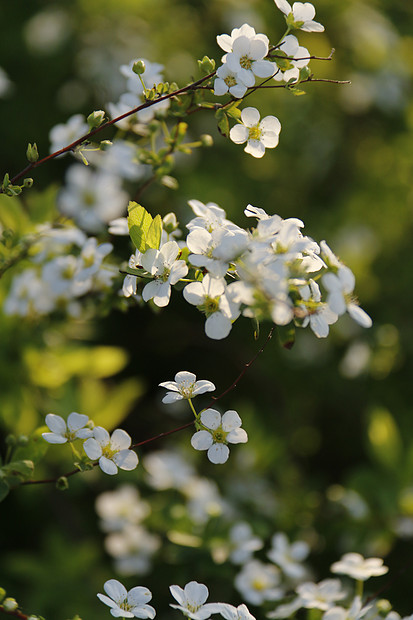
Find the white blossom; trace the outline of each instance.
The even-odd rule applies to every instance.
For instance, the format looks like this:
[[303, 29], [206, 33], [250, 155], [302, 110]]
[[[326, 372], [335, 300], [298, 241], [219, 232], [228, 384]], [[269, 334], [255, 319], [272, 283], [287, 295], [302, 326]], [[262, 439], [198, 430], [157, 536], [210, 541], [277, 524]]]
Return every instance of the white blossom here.
[[197, 450], [207, 450], [207, 454], [208, 458], [212, 463], [219, 464], [225, 463], [229, 456], [228, 442], [234, 444], [247, 442], [248, 438], [246, 431], [240, 428], [242, 423], [241, 419], [236, 411], [230, 410], [224, 413], [222, 417], [220, 413], [213, 409], [205, 409], [200, 416], [200, 422], [203, 429], [196, 432], [191, 439], [191, 445]]
[[333, 312], [340, 316], [346, 312], [361, 326], [367, 328], [371, 327], [372, 323], [370, 316], [353, 301], [352, 295], [355, 284], [355, 277], [351, 270], [346, 266], [341, 264], [336, 273], [326, 273], [322, 278], [322, 282], [329, 294], [327, 300], [328, 305]]
[[[296, 37], [290, 34], [285, 37], [279, 47], [280, 51], [284, 52], [288, 57], [288, 59], [278, 59], [280, 66], [277, 72], [274, 76], [274, 80], [289, 82], [291, 79], [296, 81], [299, 79], [300, 69], [308, 65], [310, 61], [310, 54], [308, 50], [300, 45]], [[282, 68], [286, 62], [292, 66], [283, 70]]]
[[92, 436], [93, 432], [90, 428], [85, 428], [89, 421], [88, 415], [86, 415], [73, 412], [68, 415], [67, 423], [61, 416], [51, 413], [46, 415], [45, 421], [51, 432], [46, 432], [42, 433], [42, 437], [49, 443], [56, 444], [61, 444], [74, 441], [79, 438], [82, 439], [86, 439]]
[[255, 620], [255, 618], [250, 612], [245, 604], [241, 604], [237, 608], [232, 605], [224, 603], [216, 603], [215, 606], [218, 613], [226, 620]]
[[88, 133], [90, 129], [83, 114], [76, 114], [70, 117], [66, 123], [61, 123], [55, 126], [50, 130], [49, 137], [51, 144], [50, 149], [50, 153], [53, 153], [66, 147], [75, 141]]
[[260, 121], [260, 115], [257, 109], [252, 107], [247, 107], [242, 110], [241, 115], [241, 121], [243, 122], [236, 125], [230, 130], [230, 139], [237, 144], [247, 143], [244, 151], [257, 158], [261, 158], [265, 152], [265, 148], [275, 148], [278, 144], [281, 125], [278, 119], [274, 116], [267, 116]]
[[229, 539], [231, 551], [230, 552], [229, 559], [236, 564], [243, 564], [251, 559], [252, 554], [263, 547], [263, 540], [254, 535], [251, 526], [245, 522], [239, 522], [232, 527], [229, 534]]
[[255, 86], [255, 77], [264, 78], [271, 77], [275, 73], [277, 66], [269, 60], [263, 60], [268, 53], [268, 46], [267, 42], [260, 38], [255, 37], [253, 38], [241, 35], [234, 40], [232, 44], [232, 51], [227, 54], [225, 59], [225, 63], [230, 71], [231, 71], [248, 87]]
[[171, 488], [182, 489], [195, 477], [195, 471], [180, 454], [170, 451], [164, 450], [162, 451], [152, 452], [145, 456], [143, 462], [144, 466], [148, 473], [147, 481], [149, 485], [158, 490], [163, 490]]
[[200, 394], [216, 390], [214, 383], [207, 380], [200, 380], [196, 381], [196, 375], [187, 371], [180, 371], [175, 376], [175, 381], [168, 381], [160, 383], [159, 386], [163, 387], [169, 390], [162, 400], [163, 403], [168, 404], [183, 399], [190, 399]]
[[243, 566], [242, 571], [235, 577], [235, 586], [243, 598], [250, 603], [258, 606], [267, 601], [271, 601], [278, 600], [283, 597], [283, 589], [279, 587], [280, 579], [280, 572], [278, 568], [273, 565], [265, 564], [258, 560], [252, 560]]
[[106, 595], [99, 593], [96, 595], [102, 602], [110, 607], [110, 612], [114, 617], [127, 618], [131, 618], [135, 617], [144, 619], [147, 618], [153, 619], [156, 614], [155, 608], [147, 604], [152, 598], [151, 592], [146, 588], [142, 586], [133, 587], [129, 592], [118, 580], [112, 579], [105, 582], [103, 587]]
[[366, 580], [373, 576], [380, 576], [386, 574], [388, 571], [388, 567], [384, 566], [382, 558], [371, 558], [365, 559], [360, 553], [347, 553], [342, 557], [340, 561], [333, 563], [330, 570], [334, 573], [347, 575], [357, 580], [365, 581]]
[[131, 442], [131, 437], [123, 429], [116, 429], [110, 436], [107, 430], [102, 427], [98, 426], [93, 429], [93, 436], [84, 442], [83, 447], [87, 455], [91, 460], [95, 460], [99, 459], [99, 465], [103, 472], [112, 475], [117, 474], [119, 468], [125, 470], [130, 471], [136, 468], [138, 464], [138, 457], [135, 451], [129, 449]]
[[309, 551], [309, 547], [307, 543], [303, 541], [297, 541], [290, 544], [287, 537], [284, 533], [280, 532], [273, 535], [271, 542], [272, 546], [267, 555], [270, 560], [279, 566], [287, 577], [298, 580], [303, 578], [306, 573], [306, 569], [302, 565], [303, 560], [308, 556]]
[[136, 487], [129, 484], [123, 484], [115, 490], [102, 493], [97, 497], [95, 504], [96, 511], [101, 520], [100, 525], [103, 531], [108, 532], [112, 532], [121, 530], [129, 525], [135, 525], [139, 523], [149, 515], [151, 511], [150, 505], [147, 501], [142, 500]]
[[180, 610], [186, 616], [194, 620], [205, 620], [210, 617], [212, 613], [215, 613], [216, 608], [214, 604], [205, 604], [209, 594], [208, 589], [206, 586], [195, 581], [192, 581], [185, 585], [184, 589], [177, 585], [170, 586], [170, 591], [172, 595], [179, 604], [170, 604], [171, 607]]
[[118, 573], [124, 575], [147, 574], [151, 568], [153, 555], [158, 551], [161, 545], [161, 540], [159, 536], [152, 534], [140, 524], [128, 524], [122, 530], [110, 533], [106, 538], [104, 544], [106, 550], [114, 559], [115, 568]]
[[181, 251], [176, 241], [169, 241], [162, 246], [160, 250], [152, 249], [148, 249], [141, 257], [142, 265], [155, 279], [146, 284], [142, 292], [142, 298], [146, 301], [153, 299], [154, 303], [159, 307], [163, 307], [169, 304], [171, 292], [171, 286], [175, 284], [188, 273], [188, 268], [184, 260], [176, 260]]
[[324, 27], [320, 23], [313, 21], [315, 14], [315, 8], [310, 2], [303, 3], [295, 1], [292, 7], [286, 0], [274, 0], [277, 7], [285, 14], [288, 24], [291, 24], [294, 28], [309, 32], [324, 32]]
[[319, 609], [325, 611], [332, 607], [333, 603], [346, 597], [346, 593], [340, 588], [342, 587], [341, 582], [337, 579], [326, 579], [317, 584], [310, 582], [301, 583], [297, 586], [296, 591], [300, 598], [302, 603], [302, 606], [309, 609]]

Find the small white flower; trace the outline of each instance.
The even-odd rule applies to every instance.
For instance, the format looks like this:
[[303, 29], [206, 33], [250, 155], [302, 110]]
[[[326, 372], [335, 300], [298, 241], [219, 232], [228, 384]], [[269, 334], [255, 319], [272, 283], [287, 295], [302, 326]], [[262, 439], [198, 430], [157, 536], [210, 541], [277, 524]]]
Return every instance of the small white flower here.
[[98, 426], [93, 429], [93, 436], [84, 442], [83, 447], [87, 455], [91, 460], [95, 460], [99, 459], [99, 465], [103, 472], [114, 476], [118, 471], [118, 467], [123, 470], [130, 471], [136, 468], [138, 464], [138, 457], [136, 453], [129, 449], [131, 442], [131, 437], [123, 429], [116, 429], [110, 436], [107, 430], [102, 427]]
[[179, 605], [174, 604], [170, 604], [171, 608], [179, 609], [186, 616], [194, 620], [205, 620], [210, 617], [212, 613], [215, 613], [216, 605], [212, 604], [205, 604], [209, 594], [208, 588], [206, 586], [195, 581], [192, 581], [185, 585], [184, 589], [177, 585], [170, 586], [170, 591], [173, 597], [178, 601]]
[[197, 217], [193, 218], [187, 225], [188, 230], [192, 230], [195, 228], [203, 228], [211, 233], [216, 229], [224, 228], [230, 230], [239, 230], [239, 227], [226, 218], [226, 214], [224, 210], [215, 203], [209, 202], [205, 204], [196, 199], [192, 199], [187, 202]]
[[313, 21], [315, 14], [315, 8], [310, 2], [303, 3], [299, 2], [295, 2], [292, 7], [286, 0], [274, 0], [277, 7], [285, 14], [288, 24], [297, 29], [300, 29], [307, 32], [324, 32], [324, 27], [320, 23]]
[[160, 250], [152, 249], [147, 250], [141, 257], [142, 265], [155, 279], [147, 284], [142, 291], [142, 298], [146, 302], [152, 299], [157, 307], [165, 307], [169, 303], [171, 292], [171, 286], [175, 284], [188, 273], [188, 268], [184, 260], [176, 260], [181, 250], [175, 241], [169, 241], [162, 246]]
[[195, 477], [195, 471], [180, 454], [170, 451], [163, 450], [156, 452], [151, 452], [144, 457], [144, 466], [148, 473], [147, 481], [149, 485], [158, 490], [163, 490], [171, 488], [175, 488], [181, 490]]
[[133, 525], [129, 524], [119, 531], [110, 533], [106, 538], [104, 544], [106, 550], [114, 559], [115, 568], [117, 572], [123, 575], [141, 575], [146, 574], [151, 570], [152, 559], [153, 555], [157, 552], [161, 545], [161, 541], [159, 536], [151, 534], [147, 529], [140, 525]]
[[259, 550], [263, 547], [263, 540], [254, 535], [251, 526], [245, 522], [239, 522], [232, 527], [229, 534], [231, 551], [229, 557], [232, 562], [236, 564], [243, 564], [251, 559], [253, 552]]
[[229, 456], [229, 452], [228, 443], [236, 444], [241, 443], [245, 443], [249, 440], [246, 431], [240, 428], [242, 423], [241, 419], [236, 411], [230, 410], [224, 413], [222, 417], [220, 413], [213, 409], [205, 409], [200, 416], [200, 421], [204, 429], [196, 432], [191, 439], [191, 445], [197, 450], [207, 450], [208, 459], [215, 464], [221, 464], [226, 462]]
[[280, 577], [280, 572], [278, 568], [273, 565], [263, 563], [258, 560], [253, 560], [244, 565], [240, 573], [235, 577], [235, 585], [245, 600], [257, 606], [266, 601], [271, 601], [278, 600], [283, 597], [284, 591], [279, 587]]
[[248, 86], [253, 86], [255, 82], [255, 79], [252, 84], [245, 84], [237, 72], [230, 69], [226, 63], [218, 68], [216, 72], [216, 78], [214, 82], [214, 94], [218, 96], [225, 95], [227, 92], [236, 98], [242, 98], [246, 93]]
[[159, 386], [163, 387], [169, 390], [162, 400], [163, 403], [168, 404], [183, 399], [190, 399], [200, 394], [207, 392], [213, 391], [216, 389], [214, 384], [207, 380], [200, 380], [196, 381], [196, 375], [187, 371], [180, 371], [175, 376], [175, 381], [168, 381], [160, 383]]
[[290, 544], [286, 535], [282, 532], [275, 534], [272, 538], [272, 547], [268, 553], [268, 558], [282, 569], [286, 576], [292, 579], [302, 579], [307, 572], [301, 563], [308, 555], [309, 551], [309, 547], [307, 543], [303, 541], [297, 541]]
[[54, 444], [61, 444], [74, 441], [79, 438], [84, 440], [94, 435], [91, 429], [85, 427], [89, 420], [88, 416], [74, 412], [68, 415], [67, 423], [61, 416], [50, 413], [46, 415], [45, 421], [47, 425], [52, 432], [48, 432], [42, 433], [43, 438], [48, 442]]
[[232, 51], [227, 54], [225, 58], [225, 63], [230, 71], [234, 72], [243, 83], [249, 87], [255, 85], [255, 77], [264, 78], [271, 77], [275, 72], [277, 68], [275, 64], [268, 60], [263, 59], [268, 53], [268, 43], [261, 38], [256, 37], [252, 38], [241, 35], [234, 40], [232, 44]]
[[[349, 609], [347, 609], [337, 606], [332, 607], [326, 611], [323, 615], [323, 620], [359, 620], [365, 616], [371, 610], [373, 606], [372, 604], [368, 604], [364, 606], [359, 596], [356, 596], [353, 601]], [[380, 615], [378, 614], [374, 614], [373, 617]]]
[[131, 485], [125, 484], [112, 491], [107, 491], [99, 495], [96, 500], [95, 505], [96, 511], [101, 520], [100, 525], [103, 531], [110, 532], [121, 530], [129, 525], [135, 525], [139, 523], [149, 515], [151, 511], [149, 503], [141, 499], [138, 491], [136, 487]]
[[255, 618], [249, 611], [246, 605], [242, 604], [237, 607], [224, 603], [216, 603], [217, 612], [226, 620], [255, 620]]
[[252, 107], [247, 107], [242, 110], [241, 115], [241, 121], [243, 122], [236, 125], [230, 130], [230, 139], [237, 144], [248, 143], [244, 151], [257, 158], [261, 158], [265, 152], [265, 148], [274, 148], [278, 145], [281, 128], [281, 124], [277, 118], [273, 116], [268, 116], [260, 121], [260, 115], [257, 109]]
[[347, 311], [350, 316], [361, 326], [367, 328], [371, 327], [372, 321], [369, 315], [353, 301], [352, 295], [355, 284], [355, 277], [351, 270], [346, 266], [341, 264], [336, 273], [326, 273], [322, 278], [322, 282], [329, 294], [327, 302], [331, 310], [339, 316], [343, 314]]
[[[232, 30], [231, 35], [226, 34], [218, 35], [216, 37], [218, 45], [226, 52], [231, 52], [233, 48], [233, 43], [237, 38], [242, 36], [246, 37], [250, 39], [261, 39], [268, 47], [269, 43], [269, 40], [267, 36], [263, 34], [257, 34], [254, 28], [249, 25], [245, 23], [239, 28], [235, 28]], [[225, 62], [224, 58], [226, 57], [225, 55], [221, 62]]]
[[111, 608], [110, 612], [114, 617], [127, 618], [131, 618], [135, 617], [143, 619], [148, 618], [153, 619], [156, 614], [155, 608], [147, 604], [152, 599], [152, 594], [146, 587], [140, 586], [135, 587], [128, 591], [118, 580], [112, 579], [105, 582], [104, 589], [108, 596], [98, 593], [96, 597]]
[[[308, 65], [310, 61], [310, 55], [307, 49], [299, 45], [297, 38], [293, 35], [287, 35], [278, 48], [289, 57], [289, 63], [286, 65], [285, 59], [277, 59], [279, 67], [278, 71], [274, 76], [274, 80], [287, 82], [293, 79], [297, 81], [300, 73], [300, 69]], [[284, 68], [289, 65], [291, 65], [290, 68]]]
[[366, 580], [373, 576], [380, 576], [386, 574], [389, 569], [383, 565], [383, 560], [380, 558], [371, 558], [365, 559], [361, 554], [355, 553], [347, 553], [342, 557], [340, 561], [336, 562], [332, 565], [330, 570], [334, 573], [347, 575], [357, 580], [365, 581]]
[[76, 114], [68, 119], [67, 123], [62, 123], [57, 125], [52, 128], [49, 134], [49, 138], [51, 142], [50, 153], [53, 153], [64, 148], [70, 144], [88, 133], [90, 130], [85, 118], [83, 114]]
[[346, 593], [341, 590], [341, 582], [337, 579], [326, 579], [317, 584], [310, 582], [302, 583], [297, 586], [296, 591], [300, 598], [301, 598], [302, 606], [309, 609], [319, 609], [325, 611], [331, 607], [333, 603], [346, 597]]

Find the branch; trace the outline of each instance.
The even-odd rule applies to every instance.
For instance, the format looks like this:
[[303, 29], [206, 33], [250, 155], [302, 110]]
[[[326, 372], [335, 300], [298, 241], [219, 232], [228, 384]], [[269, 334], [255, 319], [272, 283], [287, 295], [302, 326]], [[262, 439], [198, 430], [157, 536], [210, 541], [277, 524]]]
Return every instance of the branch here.
[[[222, 398], [234, 389], [247, 371], [262, 353], [272, 338], [275, 328], [272, 327], [264, 343], [252, 359], [244, 365], [244, 367], [233, 383], [223, 392], [218, 397], [212, 397], [212, 401], [203, 410], [208, 408], [217, 401]], [[185, 429], [193, 425], [195, 421], [194, 420], [176, 428], [162, 433], [137, 443], [131, 445], [130, 449], [134, 449], [143, 445], [147, 444]], [[21, 486], [26, 485], [44, 484], [55, 483], [61, 478], [66, 478], [82, 472], [77, 468], [69, 472], [58, 477], [39, 480], [29, 480], [21, 482]], [[98, 466], [98, 461], [93, 463], [93, 467]]]
[[[30, 171], [44, 163], [61, 155], [73, 150], [78, 146], [103, 130], [132, 115], [142, 110], [150, 107], [160, 102], [174, 97], [195, 89], [205, 81], [209, 79], [215, 75], [215, 71], [182, 88], [152, 100], [148, 101], [117, 117], [104, 123], [98, 127], [95, 128], [65, 147], [35, 162], [30, 163], [20, 172], [10, 179], [10, 183], [13, 185]], [[0, 193], [3, 193], [3, 189], [0, 186]]]
[[0, 604], [0, 612], [2, 612], [5, 614], [13, 616], [21, 619], [22, 620], [28, 620], [29, 616], [28, 616], [17, 609], [12, 611], [7, 611], [2, 604], [1, 606]]

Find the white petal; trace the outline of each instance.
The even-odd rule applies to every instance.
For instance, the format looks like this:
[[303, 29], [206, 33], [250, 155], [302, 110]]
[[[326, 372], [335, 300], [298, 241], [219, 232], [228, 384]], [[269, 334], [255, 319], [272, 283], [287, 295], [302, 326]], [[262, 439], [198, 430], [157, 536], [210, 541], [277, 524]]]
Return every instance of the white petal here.
[[131, 438], [127, 432], [122, 429], [116, 429], [111, 436], [110, 444], [112, 449], [117, 450], [123, 450], [128, 448], [131, 444]]
[[214, 94], [217, 96], [221, 96], [227, 93], [228, 91], [228, 87], [224, 80], [220, 78], [216, 78], [214, 82]]
[[88, 438], [83, 444], [83, 448], [88, 457], [92, 460], [95, 460], [101, 457], [102, 453], [102, 451], [101, 447], [98, 443], [95, 438]]
[[102, 602], [110, 607], [117, 607], [117, 603], [110, 598], [105, 595], [98, 593], [97, 596]]
[[107, 595], [111, 598], [118, 604], [122, 602], [126, 599], [127, 595], [127, 591], [125, 587], [119, 581], [115, 579], [107, 580], [104, 585], [104, 589]]
[[180, 605], [184, 605], [186, 601], [186, 599], [184, 591], [180, 586], [176, 585], [171, 585], [169, 589], [173, 597], [177, 600]]
[[191, 444], [194, 449], [199, 450], [206, 450], [212, 446], [213, 440], [211, 435], [208, 431], [204, 430], [200, 430], [193, 435], [191, 439]]
[[292, 9], [294, 14], [294, 19], [297, 21], [311, 21], [314, 17], [316, 12], [314, 6], [310, 3], [306, 3], [296, 2], [292, 5]]
[[209, 317], [208, 317], [205, 323], [205, 330], [206, 334], [209, 338], [219, 340], [227, 337], [231, 330], [232, 326], [231, 320], [223, 315], [221, 312], [216, 312]]
[[238, 413], [234, 410], [228, 410], [223, 414], [222, 419], [222, 427], [224, 431], [228, 432], [235, 429], [240, 427], [242, 425], [242, 421]]
[[231, 128], [230, 133], [230, 138], [233, 142], [237, 144], [241, 144], [248, 140], [249, 133], [248, 128], [240, 124], [238, 124]]
[[203, 425], [212, 430], [216, 430], [221, 424], [221, 414], [217, 411], [213, 409], [207, 409], [202, 412], [200, 418]]
[[245, 147], [244, 151], [256, 158], [262, 158], [265, 152], [265, 148], [262, 142], [258, 140], [249, 140], [246, 147]]
[[258, 77], [263, 78], [267, 78], [274, 75], [277, 70], [277, 66], [273, 63], [267, 60], [256, 60], [252, 65], [252, 70], [254, 74]]
[[245, 126], [250, 128], [253, 127], [259, 123], [260, 117], [259, 111], [253, 107], [247, 107], [242, 110], [241, 115], [242, 122], [246, 125]]
[[132, 612], [134, 617], [143, 619], [148, 618], [153, 619], [156, 615], [156, 611], [152, 606], [148, 605], [140, 605], [142, 606], [133, 607], [131, 610], [131, 614]]
[[183, 290], [183, 295], [186, 301], [191, 304], [196, 306], [201, 305], [205, 296], [204, 289], [201, 282], [195, 282], [187, 285]]
[[141, 586], [137, 586], [133, 588], [128, 592], [127, 599], [128, 603], [134, 606], [143, 605], [147, 604], [152, 598], [152, 594], [148, 588]]
[[132, 450], [122, 450], [113, 456], [113, 460], [119, 468], [123, 470], [130, 471], [136, 468], [139, 462], [137, 454]]
[[209, 449], [207, 453], [208, 458], [212, 463], [217, 464], [221, 464], [225, 463], [228, 459], [229, 455], [229, 447], [221, 443], [217, 443], [212, 445]]
[[191, 384], [196, 382], [196, 376], [194, 373], [187, 371], [179, 371], [175, 376], [175, 382], [178, 383], [189, 383]]
[[67, 438], [55, 433], [51, 433], [45, 432], [46, 433], [42, 433], [42, 436], [46, 442], [53, 444], [63, 444], [67, 442]]
[[273, 132], [277, 134], [281, 131], [281, 124], [278, 118], [274, 116], [270, 115], [268, 116], [267, 116], [263, 119], [262, 120], [259, 125], [260, 129], [266, 132], [269, 131], [269, 132]]
[[248, 440], [248, 436], [245, 430], [241, 428], [236, 428], [238, 429], [231, 430], [228, 434], [226, 438], [227, 442], [233, 444], [246, 443]]
[[209, 594], [208, 588], [203, 584], [201, 584], [195, 581], [192, 581], [185, 585], [184, 591], [187, 598], [188, 603], [192, 603], [196, 606], [203, 605], [207, 599]]
[[202, 394], [206, 392], [214, 391], [216, 389], [215, 385], [211, 382], [207, 380], [200, 380], [196, 382], [193, 392], [193, 395], [197, 395]]
[[105, 457], [106, 456], [101, 456], [99, 460], [99, 465], [102, 471], [107, 474], [110, 475], [114, 475], [118, 473], [118, 469], [116, 464], [111, 460]]
[[65, 420], [60, 416], [51, 413], [46, 415], [45, 421], [50, 430], [55, 433], [63, 435], [65, 434], [67, 429]]
[[167, 392], [167, 394], [163, 397], [162, 402], [165, 404], [169, 404], [173, 402], [176, 402], [183, 399], [182, 395], [180, 393], [172, 392]]
[[93, 429], [93, 431], [94, 437], [100, 446], [106, 446], [110, 441], [110, 437], [108, 431], [102, 427], [98, 426]]
[[153, 298], [157, 295], [161, 282], [157, 280], [154, 280], [145, 285], [142, 292], [142, 297], [145, 302], [146, 302]]
[[68, 416], [67, 425], [70, 431], [76, 431], [82, 428], [87, 424], [89, 420], [88, 416], [83, 414], [79, 414], [75, 412], [73, 412]]
[[274, 1], [276, 5], [285, 15], [289, 15], [292, 11], [292, 9], [290, 5], [287, 1], [288, 0], [274, 0]]
[[361, 308], [357, 305], [352, 303], [347, 306], [347, 310], [350, 316], [360, 325], [365, 328], [370, 328], [372, 325], [372, 320], [370, 316]]

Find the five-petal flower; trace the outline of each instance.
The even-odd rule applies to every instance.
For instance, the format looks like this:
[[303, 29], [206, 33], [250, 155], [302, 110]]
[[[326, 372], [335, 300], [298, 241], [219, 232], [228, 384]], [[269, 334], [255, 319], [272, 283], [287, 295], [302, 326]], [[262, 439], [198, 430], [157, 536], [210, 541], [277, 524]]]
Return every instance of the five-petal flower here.
[[221, 413], [213, 409], [206, 409], [200, 415], [200, 421], [203, 428], [195, 433], [191, 440], [192, 446], [197, 450], [207, 450], [208, 459], [215, 464], [221, 464], [226, 462], [229, 456], [229, 452], [228, 443], [236, 444], [241, 443], [246, 443], [248, 439], [247, 433], [244, 429], [240, 428], [242, 423], [241, 419], [237, 412], [233, 410], [226, 411], [221, 418]]
[[274, 116], [267, 116], [260, 121], [260, 115], [257, 109], [252, 107], [247, 107], [242, 110], [241, 115], [241, 122], [230, 129], [230, 139], [237, 144], [248, 143], [243, 150], [256, 158], [261, 158], [265, 152], [265, 148], [274, 148], [278, 145], [279, 139], [279, 134], [281, 130], [281, 125], [278, 119]]
[[117, 474], [118, 468], [128, 471], [135, 469], [138, 464], [138, 457], [136, 453], [129, 449], [131, 442], [131, 437], [123, 429], [116, 429], [110, 436], [107, 430], [102, 427], [98, 426], [93, 429], [93, 436], [85, 441], [83, 445], [84, 450], [89, 458], [93, 460], [99, 459], [99, 465], [103, 472], [112, 475]]
[[156, 614], [155, 608], [147, 604], [151, 599], [152, 595], [148, 588], [141, 586], [134, 587], [129, 592], [118, 580], [112, 579], [105, 582], [104, 587], [106, 595], [98, 593], [97, 596], [102, 602], [110, 607], [110, 612], [114, 617], [129, 618], [135, 617], [143, 619], [148, 618], [153, 619]]

